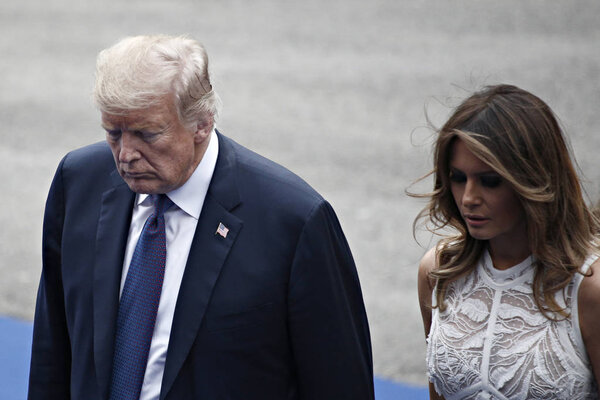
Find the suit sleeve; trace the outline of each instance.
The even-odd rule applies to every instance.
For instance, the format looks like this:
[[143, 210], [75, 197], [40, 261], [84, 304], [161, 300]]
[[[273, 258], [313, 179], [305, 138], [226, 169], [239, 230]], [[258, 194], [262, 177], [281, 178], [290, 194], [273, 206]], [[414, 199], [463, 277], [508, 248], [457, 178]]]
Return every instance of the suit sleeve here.
[[291, 271], [288, 297], [290, 335], [299, 383], [300, 398], [308, 400], [355, 399], [365, 400], [374, 399], [372, 357], [369, 329], [357, 272], [350, 250], [335, 213], [327, 202], [323, 201], [312, 210], [299, 239]]
[[61, 244], [64, 215], [64, 201], [62, 179], [63, 158], [53, 180], [46, 204], [43, 226], [42, 253], [42, 273], [38, 291], [34, 322], [31, 364], [30, 368], [28, 400], [44, 399], [70, 399], [70, 375], [71, 355], [65, 313], [61, 271]]

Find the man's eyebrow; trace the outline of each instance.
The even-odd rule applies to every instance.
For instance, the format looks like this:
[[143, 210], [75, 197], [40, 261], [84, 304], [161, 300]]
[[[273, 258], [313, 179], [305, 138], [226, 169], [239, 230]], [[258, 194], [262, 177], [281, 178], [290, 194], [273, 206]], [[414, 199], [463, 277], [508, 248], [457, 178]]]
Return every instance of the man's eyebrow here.
[[126, 129], [132, 131], [163, 131], [169, 128], [171, 124], [167, 122], [161, 121], [153, 121], [151, 120], [149, 121], [134, 122], [127, 126]]
[[134, 123], [124, 127], [103, 122], [100, 124], [103, 129], [109, 131], [116, 130], [139, 131], [163, 131], [169, 128], [170, 124], [151, 121], [140, 123]]

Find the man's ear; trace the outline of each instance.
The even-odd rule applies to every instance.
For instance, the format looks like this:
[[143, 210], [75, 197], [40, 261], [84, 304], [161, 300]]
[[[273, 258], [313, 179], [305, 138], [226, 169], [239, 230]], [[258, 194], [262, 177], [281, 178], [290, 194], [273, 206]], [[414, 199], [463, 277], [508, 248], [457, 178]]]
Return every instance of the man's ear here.
[[195, 133], [194, 134], [194, 139], [196, 143], [201, 143], [205, 141], [210, 135], [212, 131], [214, 124], [214, 120], [212, 116], [202, 119], [202, 121], [198, 121]]

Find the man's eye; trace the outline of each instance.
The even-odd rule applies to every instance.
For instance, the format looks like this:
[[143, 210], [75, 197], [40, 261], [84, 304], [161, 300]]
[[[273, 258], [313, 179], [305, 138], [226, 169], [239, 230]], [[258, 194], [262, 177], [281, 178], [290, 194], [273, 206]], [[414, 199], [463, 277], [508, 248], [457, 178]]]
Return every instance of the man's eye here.
[[449, 178], [451, 182], [460, 183], [464, 183], [466, 180], [466, 176], [462, 172], [456, 171], [451, 171], [449, 177]]
[[492, 175], [490, 176], [481, 176], [480, 179], [482, 186], [490, 188], [494, 188], [499, 186], [502, 182], [503, 181], [501, 177], [496, 175]]
[[142, 140], [147, 141], [152, 141], [158, 137], [159, 133], [155, 132], [143, 131], [135, 131], [134, 134], [142, 139]]
[[112, 140], [116, 140], [120, 138], [122, 132], [120, 131], [122, 130], [108, 130], [107, 128], [106, 132], [108, 137]]

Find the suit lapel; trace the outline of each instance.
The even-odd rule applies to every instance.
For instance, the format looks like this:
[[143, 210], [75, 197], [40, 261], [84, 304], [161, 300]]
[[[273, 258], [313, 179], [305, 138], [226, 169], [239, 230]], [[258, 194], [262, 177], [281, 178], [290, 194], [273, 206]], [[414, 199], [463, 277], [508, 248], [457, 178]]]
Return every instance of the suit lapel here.
[[[161, 390], [160, 399], [164, 399], [170, 390], [189, 352], [196, 337], [222, 267], [244, 223], [230, 211], [240, 203], [235, 174], [235, 154], [229, 141], [219, 134], [219, 154], [213, 175], [197, 226], [187, 262], [179, 293], [172, 326]], [[227, 233], [222, 235], [216, 232], [221, 223], [227, 229]]]
[[114, 171], [113, 179], [121, 184], [107, 191], [103, 194], [96, 238], [96, 249], [94, 270], [93, 293], [94, 357], [98, 382], [102, 398], [107, 399], [108, 395], [114, 346], [114, 335], [119, 299], [119, 293], [124, 253], [127, 241], [133, 203], [135, 195]]

